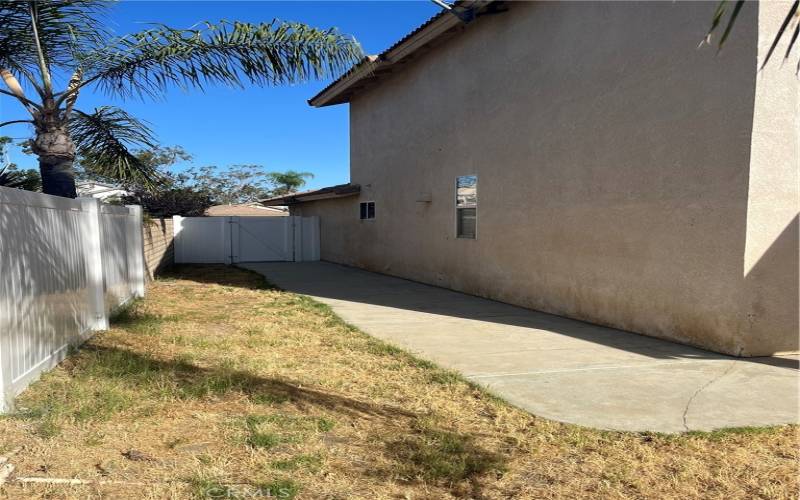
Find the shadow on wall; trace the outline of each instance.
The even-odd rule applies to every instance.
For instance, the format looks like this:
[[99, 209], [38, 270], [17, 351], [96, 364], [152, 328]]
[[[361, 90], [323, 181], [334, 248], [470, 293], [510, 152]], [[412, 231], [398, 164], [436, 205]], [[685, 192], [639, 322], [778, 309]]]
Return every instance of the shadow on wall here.
[[750, 270], [745, 273], [744, 281], [747, 309], [743, 312], [747, 314], [749, 331], [745, 333], [749, 337], [744, 343], [747, 351], [753, 351], [760, 346], [774, 346], [774, 350], [779, 352], [796, 351], [800, 350], [800, 257], [799, 253], [800, 221], [796, 215]]
[[[89, 300], [89, 278], [86, 258], [89, 214], [80, 210], [80, 202], [4, 188], [0, 188], [0, 369], [3, 394], [0, 394], [0, 409], [5, 395], [9, 405], [13, 395], [24, 387], [42, 369], [64, 357], [68, 345], [80, 343], [95, 321]], [[116, 276], [127, 276], [127, 258], [114, 258], [104, 263], [104, 272]]]
[[143, 229], [143, 236], [146, 272], [149, 279], [152, 279], [166, 269], [174, 264], [174, 249], [173, 226], [172, 219], [154, 219], [144, 224]]

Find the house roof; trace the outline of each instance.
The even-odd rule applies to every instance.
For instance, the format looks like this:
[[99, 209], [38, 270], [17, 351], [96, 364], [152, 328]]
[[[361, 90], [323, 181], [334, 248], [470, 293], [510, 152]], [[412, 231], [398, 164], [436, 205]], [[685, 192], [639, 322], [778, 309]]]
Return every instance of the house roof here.
[[76, 188], [81, 189], [90, 190], [94, 189], [95, 190], [107, 191], [116, 190], [124, 190], [126, 189], [118, 185], [95, 181], [84, 181], [76, 183]]
[[112, 188], [117, 188], [121, 187], [117, 185], [99, 181], [88, 180], [90, 181], [80, 181], [76, 183], [76, 186], [85, 186], [89, 185], [96, 186], [100, 186]]
[[[464, 30], [467, 24], [457, 15], [446, 10], [442, 10], [378, 55], [371, 55], [364, 58], [307, 102], [314, 107], [320, 107], [348, 102], [356, 93], [374, 85], [429, 48]], [[453, 10], [468, 19], [485, 13], [501, 11], [498, 6], [503, 3], [491, 0], [458, 0], [452, 4]]]
[[339, 198], [356, 195], [360, 193], [360, 185], [347, 183], [304, 192], [293, 193], [287, 195], [258, 200], [264, 206], [291, 205], [299, 203], [319, 200], [324, 199]]
[[287, 216], [288, 212], [274, 208], [268, 207], [261, 205], [249, 203], [249, 204], [218, 205], [210, 207], [205, 211], [204, 215], [209, 216]]

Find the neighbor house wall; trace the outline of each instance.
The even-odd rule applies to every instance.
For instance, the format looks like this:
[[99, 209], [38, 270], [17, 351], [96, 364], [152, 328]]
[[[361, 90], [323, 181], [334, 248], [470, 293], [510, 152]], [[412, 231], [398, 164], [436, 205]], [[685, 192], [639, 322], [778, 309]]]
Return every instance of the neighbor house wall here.
[[151, 219], [143, 224], [142, 230], [143, 236], [146, 271], [147, 276], [152, 280], [158, 272], [173, 264], [174, 260], [173, 223], [172, 219]]
[[[758, 355], [797, 350], [797, 231], [789, 226], [781, 243], [759, 272], [760, 257], [797, 213], [797, 84], [789, 68], [756, 75], [756, 65], [768, 35], [758, 36], [759, 5], [747, 3], [724, 50], [696, 47], [707, 29], [716, 4], [693, 2], [538, 2], [512, 3], [507, 13], [482, 18], [455, 37], [416, 60], [373, 89], [361, 92], [351, 102], [351, 182], [362, 185], [360, 197], [305, 203], [294, 208], [305, 216], [321, 216], [321, 258], [421, 281], [553, 313], [739, 355]], [[474, 240], [455, 239], [454, 183], [457, 175], [478, 174], [478, 238]], [[359, 222], [357, 201], [375, 200], [377, 219]], [[417, 202], [419, 193], [431, 193], [431, 202]], [[772, 83], [757, 82], [757, 78], [776, 77]]]

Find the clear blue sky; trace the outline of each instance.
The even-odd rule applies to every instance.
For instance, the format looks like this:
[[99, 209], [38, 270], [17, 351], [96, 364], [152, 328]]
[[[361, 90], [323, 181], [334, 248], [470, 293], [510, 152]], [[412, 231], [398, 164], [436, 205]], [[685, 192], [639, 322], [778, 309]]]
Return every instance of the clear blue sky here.
[[[312, 82], [290, 87], [265, 88], [249, 87], [243, 90], [214, 87], [203, 93], [172, 90], [163, 102], [138, 101], [114, 102], [101, 95], [81, 94], [77, 107], [86, 110], [105, 104], [120, 105], [136, 116], [150, 122], [162, 145], [181, 145], [194, 156], [193, 165], [261, 164], [268, 171], [293, 169], [316, 174], [307, 187], [319, 187], [349, 181], [349, 129], [347, 104], [318, 109], [310, 107], [305, 101], [330, 82]], [[238, 20], [250, 22], [267, 22], [275, 18], [306, 23], [318, 27], [337, 27], [341, 32], [354, 35], [368, 54], [379, 53], [440, 10], [428, 0], [399, 2], [381, 1], [324, 2], [142, 1], [119, 2], [112, 11], [113, 28], [120, 34], [144, 29], [147, 22], [158, 22], [185, 29], [199, 21]], [[0, 121], [24, 117], [24, 112], [16, 102], [0, 95]], [[30, 129], [23, 125], [3, 127], [0, 134], [21, 137], [30, 136]], [[23, 156], [15, 149], [11, 160], [23, 167], [36, 167], [35, 158]]]

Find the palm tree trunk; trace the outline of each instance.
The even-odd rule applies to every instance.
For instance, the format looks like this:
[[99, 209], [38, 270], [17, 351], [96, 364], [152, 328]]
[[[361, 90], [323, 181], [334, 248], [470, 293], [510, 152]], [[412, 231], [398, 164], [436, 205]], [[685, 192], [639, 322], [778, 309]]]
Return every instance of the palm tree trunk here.
[[75, 175], [73, 168], [75, 157], [75, 148], [66, 126], [52, 125], [41, 128], [37, 127], [37, 133], [32, 145], [33, 152], [38, 155], [40, 172], [42, 180], [42, 191], [47, 194], [70, 198], [76, 198]]
[[75, 174], [73, 168], [74, 159], [57, 156], [39, 156], [39, 165], [42, 182], [42, 191], [46, 194], [70, 198], [76, 198]]

